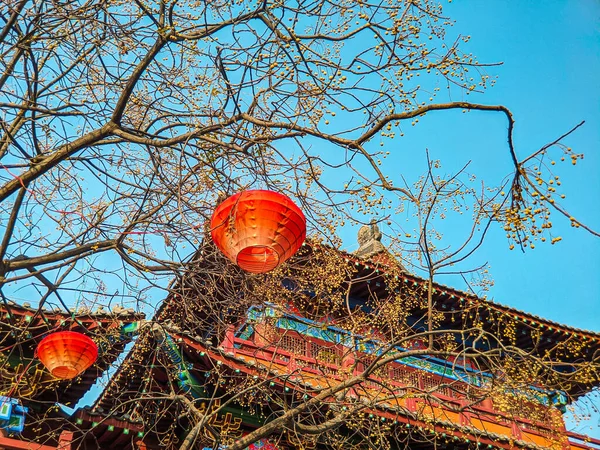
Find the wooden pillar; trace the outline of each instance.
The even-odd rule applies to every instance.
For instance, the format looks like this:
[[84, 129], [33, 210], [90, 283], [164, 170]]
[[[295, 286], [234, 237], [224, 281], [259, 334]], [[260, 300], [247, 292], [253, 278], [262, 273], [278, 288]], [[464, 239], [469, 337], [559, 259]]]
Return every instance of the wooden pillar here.
[[295, 373], [298, 368], [298, 366], [296, 362], [296, 358], [294, 354], [292, 353], [289, 359], [289, 361], [287, 365], [288, 372], [291, 373]]
[[459, 413], [460, 425], [466, 426], [470, 426], [471, 424], [471, 415], [468, 411], [468, 407], [470, 404], [469, 400], [463, 399], [459, 399], [458, 402], [460, 404], [461, 408], [461, 412]]
[[511, 431], [514, 438], [520, 440], [522, 437], [522, 432], [518, 425], [518, 424], [516, 420], [512, 420], [511, 423]]
[[265, 323], [259, 323], [254, 326], [254, 342], [257, 347], [266, 347], [271, 345], [271, 336], [273, 335], [271, 326]]
[[235, 347], [234, 349], [235, 329], [234, 325], [229, 325], [227, 328], [224, 339], [221, 346], [225, 352], [234, 353]]
[[342, 363], [341, 366], [343, 371], [349, 371], [349, 369], [355, 366], [356, 362], [356, 360], [353, 353], [351, 352], [345, 352], [342, 359]]

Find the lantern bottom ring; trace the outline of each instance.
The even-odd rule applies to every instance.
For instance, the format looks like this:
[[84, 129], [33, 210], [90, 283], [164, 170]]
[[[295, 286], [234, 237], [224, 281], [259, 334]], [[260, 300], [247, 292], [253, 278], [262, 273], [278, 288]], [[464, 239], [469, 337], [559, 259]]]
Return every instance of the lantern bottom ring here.
[[236, 263], [239, 267], [248, 272], [255, 273], [262, 273], [270, 271], [277, 267], [280, 261], [280, 256], [271, 246], [263, 245], [254, 245], [243, 248], [236, 256]]
[[79, 371], [74, 368], [75, 367], [69, 366], [59, 366], [54, 368], [51, 372], [53, 376], [58, 378], [65, 379], [71, 379], [79, 375]]

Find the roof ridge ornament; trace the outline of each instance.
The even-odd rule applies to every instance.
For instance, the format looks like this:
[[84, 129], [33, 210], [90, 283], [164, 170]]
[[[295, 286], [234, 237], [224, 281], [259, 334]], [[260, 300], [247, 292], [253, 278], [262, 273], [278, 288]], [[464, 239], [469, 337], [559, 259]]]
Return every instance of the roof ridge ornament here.
[[376, 222], [373, 218], [369, 225], [364, 225], [359, 229], [357, 239], [360, 247], [353, 253], [360, 258], [368, 258], [377, 254], [387, 251], [385, 247], [381, 242], [382, 234]]

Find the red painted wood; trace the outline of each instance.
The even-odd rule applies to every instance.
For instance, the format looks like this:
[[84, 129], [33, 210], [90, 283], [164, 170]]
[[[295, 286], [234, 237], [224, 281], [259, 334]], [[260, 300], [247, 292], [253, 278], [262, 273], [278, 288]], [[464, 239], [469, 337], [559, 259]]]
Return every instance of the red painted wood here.
[[7, 450], [22, 450], [20, 449], [29, 450], [57, 450], [57, 447], [40, 444], [38, 443], [19, 440], [6, 437], [0, 436], [0, 448]]

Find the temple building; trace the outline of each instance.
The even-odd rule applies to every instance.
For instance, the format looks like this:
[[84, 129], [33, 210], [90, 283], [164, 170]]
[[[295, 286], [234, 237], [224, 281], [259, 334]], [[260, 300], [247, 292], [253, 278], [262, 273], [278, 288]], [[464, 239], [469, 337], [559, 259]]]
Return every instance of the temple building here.
[[600, 441], [567, 431], [563, 417], [567, 406], [596, 387], [600, 381], [600, 334], [566, 326], [411, 275], [386, 252], [375, 224], [361, 228], [359, 235], [360, 248], [353, 255], [316, 244], [306, 244], [285, 268], [267, 276], [242, 276], [238, 268], [223, 259], [209, 242], [202, 247], [187, 276], [179, 281], [158, 311], [148, 332], [140, 334], [135, 346], [92, 409], [95, 414], [124, 415], [145, 424], [143, 444], [146, 448], [223, 449], [250, 436], [245, 448], [254, 449], [408, 448], [413, 449], [600, 449]]
[[[0, 326], [0, 449], [10, 450], [17, 449], [48, 450], [77, 448], [73, 441], [75, 436], [81, 436], [81, 426], [90, 416], [83, 410], [72, 411], [73, 408], [108, 367], [115, 362], [136, 331], [143, 316], [128, 310], [116, 307], [111, 311], [100, 310], [93, 312], [85, 308], [69, 313], [62, 309], [32, 308], [29, 304], [20, 305], [8, 301], [0, 303], [0, 312], [2, 319]], [[99, 348], [99, 357], [94, 365], [72, 380], [62, 380], [52, 376], [40, 362], [36, 354], [36, 348], [43, 337], [58, 330], [81, 331], [95, 340]], [[139, 425], [121, 421], [117, 417], [104, 420], [116, 437], [120, 437], [126, 427], [142, 429]]]
[[[267, 275], [246, 275], [207, 242], [199, 250], [186, 275], [178, 279], [150, 322], [130, 312], [69, 315], [5, 304], [2, 331], [2, 406], [0, 448], [73, 449], [222, 449], [245, 440], [244, 448], [270, 450], [313, 449], [599, 449], [600, 441], [567, 431], [563, 416], [568, 406], [600, 384], [600, 334], [575, 329], [412, 275], [385, 250], [376, 224], [361, 228], [358, 251], [349, 254], [315, 243], [306, 243], [290, 262]], [[99, 341], [102, 353], [98, 363], [72, 382], [57, 381], [36, 364], [33, 352], [37, 341], [50, 330], [66, 326], [79, 328]], [[67, 415], [56, 404], [74, 405], [136, 334], [135, 343], [93, 406]]]

